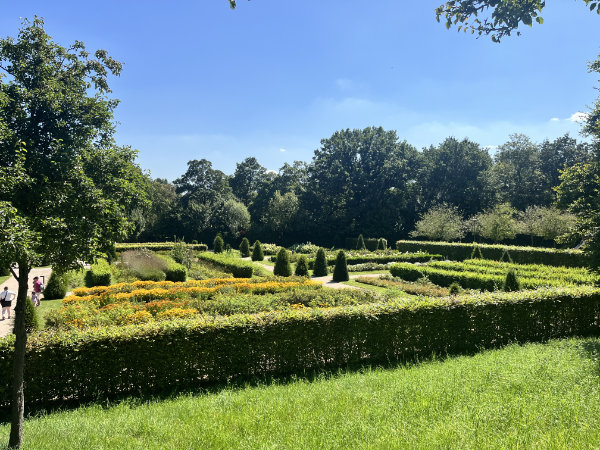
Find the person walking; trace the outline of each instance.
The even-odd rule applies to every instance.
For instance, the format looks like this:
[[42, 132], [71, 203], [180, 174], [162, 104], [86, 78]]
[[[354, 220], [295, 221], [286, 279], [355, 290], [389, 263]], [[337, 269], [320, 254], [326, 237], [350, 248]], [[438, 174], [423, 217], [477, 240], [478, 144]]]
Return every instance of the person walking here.
[[10, 320], [11, 316], [11, 307], [12, 301], [16, 296], [16, 294], [8, 289], [8, 286], [5, 286], [3, 291], [0, 294], [0, 302], [2, 309], [2, 319], [0, 320], [5, 320], [5, 312]]
[[40, 306], [40, 296], [44, 287], [38, 276], [33, 277], [33, 284], [32, 301], [35, 307]]

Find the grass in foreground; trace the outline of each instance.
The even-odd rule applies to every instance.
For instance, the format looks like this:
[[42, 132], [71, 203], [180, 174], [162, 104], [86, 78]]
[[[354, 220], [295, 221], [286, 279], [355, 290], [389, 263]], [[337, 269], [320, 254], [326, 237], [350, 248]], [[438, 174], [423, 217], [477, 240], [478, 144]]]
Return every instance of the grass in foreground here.
[[[600, 380], [599, 373], [600, 339], [571, 339], [488, 351], [471, 357], [466, 356], [391, 369], [373, 369], [321, 378], [315, 381], [298, 380], [290, 383], [227, 389], [214, 393], [181, 396], [170, 400], [149, 402], [129, 401], [106, 408], [99, 405], [28, 419], [24, 427], [25, 448], [45, 449], [56, 448], [324, 448], [593, 448], [600, 442]], [[0, 440], [6, 443], [10, 427], [6, 425], [0, 428]]]

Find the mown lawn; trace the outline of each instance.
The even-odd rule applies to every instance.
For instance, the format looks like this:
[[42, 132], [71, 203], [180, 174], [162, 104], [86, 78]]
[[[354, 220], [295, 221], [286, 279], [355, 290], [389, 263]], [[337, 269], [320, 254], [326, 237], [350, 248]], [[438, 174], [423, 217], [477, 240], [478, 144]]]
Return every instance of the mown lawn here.
[[[427, 448], [594, 448], [600, 441], [600, 339], [571, 339], [544, 344], [516, 345], [471, 356], [465, 356], [389, 369], [370, 369], [321, 377], [313, 381], [300, 379], [292, 382], [241, 388], [227, 388], [217, 392], [181, 396], [169, 400], [145, 402], [132, 400], [108, 407], [100, 405], [33, 418], [26, 421], [24, 430], [25, 448], [126, 448], [130, 449], [167, 448]], [[9, 427], [5, 425], [0, 428], [0, 441], [7, 442]]]

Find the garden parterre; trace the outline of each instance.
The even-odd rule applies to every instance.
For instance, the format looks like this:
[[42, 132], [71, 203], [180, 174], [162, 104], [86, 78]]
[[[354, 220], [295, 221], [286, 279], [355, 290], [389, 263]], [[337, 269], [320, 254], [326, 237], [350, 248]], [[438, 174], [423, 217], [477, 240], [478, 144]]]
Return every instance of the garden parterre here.
[[[223, 305], [218, 305], [210, 301], [216, 296], [239, 296], [245, 294], [252, 296], [261, 296], [293, 290], [312, 290], [321, 288], [321, 283], [300, 278], [279, 280], [246, 279], [236, 278], [224, 278], [220, 279], [198, 280], [183, 282], [168, 282], [137, 281], [132, 283], [121, 283], [109, 286], [98, 286], [90, 288], [79, 288], [74, 290], [72, 295], [63, 300], [63, 305], [59, 310], [49, 313], [46, 318], [47, 325], [51, 328], [82, 328], [96, 326], [136, 324], [159, 320], [167, 320], [175, 318], [189, 318], [202, 314], [227, 314], [236, 312], [236, 308], [222, 301]], [[242, 308], [242, 312], [255, 312], [273, 309], [273, 302], [269, 300], [263, 301], [247, 301], [250, 307]]]

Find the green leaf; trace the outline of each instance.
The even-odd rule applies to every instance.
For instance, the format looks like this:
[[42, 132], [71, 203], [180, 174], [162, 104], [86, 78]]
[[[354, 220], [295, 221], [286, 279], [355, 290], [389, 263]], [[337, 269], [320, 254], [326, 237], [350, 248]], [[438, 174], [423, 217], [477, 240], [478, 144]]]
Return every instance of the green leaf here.
[[541, 17], [536, 17], [536, 21], [538, 24], [542, 24], [544, 23], [544, 19]]

